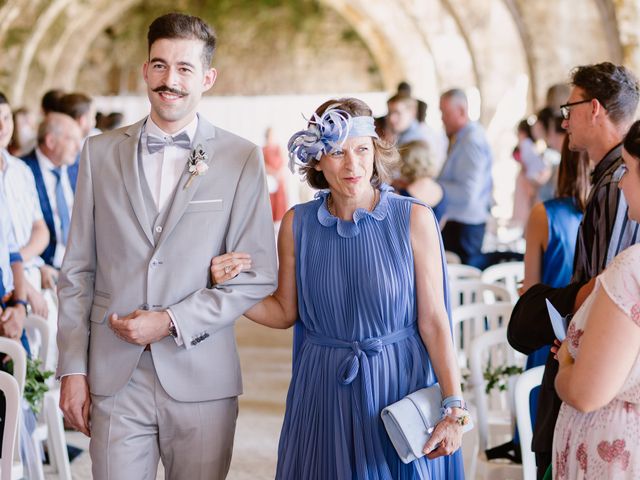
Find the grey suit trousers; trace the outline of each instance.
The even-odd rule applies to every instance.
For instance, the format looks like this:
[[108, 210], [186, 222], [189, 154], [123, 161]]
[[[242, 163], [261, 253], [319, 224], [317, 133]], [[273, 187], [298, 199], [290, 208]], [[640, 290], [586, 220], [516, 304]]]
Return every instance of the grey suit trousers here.
[[201, 402], [179, 402], [170, 397], [163, 388], [158, 379], [150, 351], [144, 351], [133, 376], [125, 387], [113, 396], [92, 395], [91, 419], [92, 425], [90, 448], [93, 478], [97, 480], [156, 480], [159, 458], [165, 467], [165, 478], [171, 480], [221, 480], [226, 477], [231, 460], [238, 407], [237, 397]]

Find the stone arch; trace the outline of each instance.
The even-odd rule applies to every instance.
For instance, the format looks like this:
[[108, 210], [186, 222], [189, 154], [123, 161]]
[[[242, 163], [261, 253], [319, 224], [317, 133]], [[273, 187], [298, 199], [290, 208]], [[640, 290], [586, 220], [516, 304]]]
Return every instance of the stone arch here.
[[53, 0], [38, 17], [34, 25], [32, 33], [26, 42], [22, 50], [22, 54], [17, 68], [14, 83], [13, 97], [16, 104], [21, 102], [30, 68], [38, 46], [50, 27], [58, 16], [73, 0]]

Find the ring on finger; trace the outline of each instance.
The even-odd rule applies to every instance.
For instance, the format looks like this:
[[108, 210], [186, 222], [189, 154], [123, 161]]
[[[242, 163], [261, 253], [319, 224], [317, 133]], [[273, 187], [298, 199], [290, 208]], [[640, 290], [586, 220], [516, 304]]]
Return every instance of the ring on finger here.
[[224, 270], [225, 274], [229, 274], [232, 269], [232, 267], [228, 265], [227, 264], [224, 268]]

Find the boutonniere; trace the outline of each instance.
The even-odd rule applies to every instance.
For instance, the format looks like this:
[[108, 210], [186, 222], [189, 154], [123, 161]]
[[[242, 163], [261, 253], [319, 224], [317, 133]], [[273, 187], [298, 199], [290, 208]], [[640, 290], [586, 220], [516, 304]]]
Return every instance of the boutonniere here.
[[196, 176], [200, 176], [206, 174], [209, 167], [207, 163], [208, 155], [202, 146], [203, 145], [198, 144], [196, 148], [193, 149], [188, 159], [187, 166], [190, 176], [187, 182], [184, 187], [186, 190], [190, 185]]

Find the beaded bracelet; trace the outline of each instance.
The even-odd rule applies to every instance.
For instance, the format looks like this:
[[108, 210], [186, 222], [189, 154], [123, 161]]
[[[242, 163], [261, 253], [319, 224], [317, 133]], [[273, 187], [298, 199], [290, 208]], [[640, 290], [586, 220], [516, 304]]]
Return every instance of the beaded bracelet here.
[[452, 418], [459, 426], [464, 426], [470, 423], [471, 417], [466, 408], [462, 408], [465, 413], [458, 415], [454, 415], [452, 408], [443, 409], [442, 418], [443, 419], [446, 417]]

